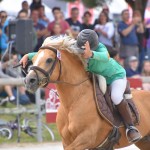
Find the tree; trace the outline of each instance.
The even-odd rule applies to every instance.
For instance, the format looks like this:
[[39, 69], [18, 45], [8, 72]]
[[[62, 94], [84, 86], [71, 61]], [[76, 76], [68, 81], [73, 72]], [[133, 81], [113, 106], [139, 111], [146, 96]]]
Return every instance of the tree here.
[[[133, 10], [140, 10], [141, 13], [144, 19], [144, 14], [147, 3], [148, 0], [125, 0], [131, 7]], [[99, 6], [103, 6], [103, 5], [112, 1], [114, 0], [81, 0], [85, 6], [89, 8], [93, 8]], [[64, 0], [70, 2], [74, 2], [77, 0]]]
[[133, 10], [140, 10], [141, 13], [144, 19], [144, 14], [148, 0], [125, 0], [131, 7]]
[[[98, 6], [102, 6], [108, 2], [111, 2], [113, 0], [79, 0], [82, 1], [85, 6], [89, 8], [93, 8]], [[63, 1], [71, 2], [80, 1], [78, 0], [65, 0]]]

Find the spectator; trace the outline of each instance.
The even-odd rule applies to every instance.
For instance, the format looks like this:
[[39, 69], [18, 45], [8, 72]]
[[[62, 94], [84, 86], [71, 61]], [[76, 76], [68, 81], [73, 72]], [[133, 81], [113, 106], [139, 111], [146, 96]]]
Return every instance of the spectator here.
[[[14, 95], [13, 96], [12, 87], [8, 85], [4, 85], [6, 86], [0, 86], [0, 97], [8, 96], [7, 97], [3, 98], [0, 99], [0, 105], [2, 105], [6, 103], [6, 102], [10, 102], [14, 104], [16, 103], [16, 99]], [[5, 91], [6, 95], [4, 93]]]
[[40, 23], [46, 27], [48, 26], [49, 20], [46, 16], [45, 13], [45, 7], [42, 5], [41, 5], [38, 10], [39, 12], [39, 23]]
[[[14, 97], [12, 90], [12, 87], [8, 85], [4, 86], [1, 85], [0, 88], [0, 95], [1, 97], [8, 96], [6, 98], [2, 98], [0, 101], [0, 105], [2, 105], [7, 102], [9, 101], [13, 103], [17, 102], [16, 101], [15, 95]], [[2, 69], [8, 67], [8, 63], [10, 62], [7, 62], [3, 64], [0, 62], [0, 78], [7, 78], [11, 77], [3, 73]], [[4, 91], [6, 94], [6, 95], [2, 92]]]
[[143, 64], [142, 76], [148, 76], [146, 77], [150, 76], [150, 61], [149, 60], [145, 60]]
[[136, 32], [138, 40], [139, 55], [139, 58], [140, 62], [139, 60], [140, 65], [139, 63], [140, 69], [142, 67], [143, 61], [145, 58], [145, 54], [146, 54], [145, 50], [144, 46], [145, 48], [144, 41], [144, 26], [141, 13], [139, 10], [135, 10], [134, 12], [133, 10], [133, 18], [137, 18], [135, 17], [139, 18], [139, 22], [138, 22], [137, 26], [141, 28], [141, 32]]
[[[0, 101], [0, 105], [2, 105], [7, 102], [8, 102], [8, 101], [13, 103], [14, 105], [16, 103], [16, 99], [14, 95], [13, 96], [12, 87], [8, 85], [4, 86], [0, 86], [0, 95], [1, 97], [8, 96], [6, 98], [2, 98]], [[12, 61], [8, 61], [2, 64], [0, 61], [0, 78], [10, 78], [10, 76], [9, 76], [3, 72], [3, 69], [7, 68], [8, 66], [11, 62]], [[5, 91], [6, 94], [4, 94]]]
[[27, 11], [23, 10], [19, 11], [18, 16], [17, 14], [17, 19], [29, 19]]
[[45, 36], [47, 32], [46, 28], [40, 23], [39, 22], [39, 14], [38, 10], [34, 9], [31, 11], [31, 16], [33, 23], [33, 25], [37, 35], [38, 42], [36, 46], [34, 51], [38, 51], [38, 50], [41, 46], [44, 40]]
[[139, 56], [138, 43], [139, 45], [138, 40], [136, 32], [141, 33], [143, 29], [142, 30], [140, 25], [139, 27], [139, 23], [140, 19], [139, 17], [133, 17], [131, 24], [129, 21], [129, 11], [127, 9], [122, 11], [122, 20], [118, 25], [118, 31], [120, 35], [121, 40], [120, 53], [120, 57], [124, 59], [128, 58], [130, 56], [134, 56], [138, 57]]
[[[109, 17], [109, 7], [106, 5], [104, 5], [102, 9], [102, 12], [106, 13], [108, 17], [108, 21], [112, 21]], [[96, 20], [95, 18], [94, 26], [97, 24], [99, 24], [99, 18], [97, 18]]]
[[55, 23], [53, 27], [53, 34], [51, 35], [56, 35], [57, 36], [61, 35], [62, 29], [61, 30], [61, 25], [59, 23]]
[[94, 26], [91, 24], [90, 23], [92, 14], [91, 16], [91, 13], [88, 11], [86, 11], [83, 16], [83, 19], [82, 30], [87, 29], [94, 29]]
[[[0, 59], [1, 57], [1, 52], [2, 50], [1, 47], [2, 49], [1, 45], [1, 41], [2, 29], [1, 24], [0, 27]], [[1, 23], [1, 12], [0, 14], [0, 25]]]
[[27, 1], [23, 1], [21, 7], [22, 5], [22, 9], [20, 9], [27, 12], [27, 15], [31, 14], [30, 13], [29, 5]]
[[[9, 61], [8, 58], [7, 54], [4, 58], [4, 63], [2, 65], [3, 72], [7, 74], [4, 75], [6, 76], [5, 79], [6, 77], [11, 78], [9, 77], [18, 78], [23, 77], [21, 70], [21, 68], [17, 68], [17, 70], [12, 68], [12, 66], [14, 66], [18, 64], [19, 63], [18, 58], [16, 54], [12, 54], [14, 55], [11, 55], [11, 59]], [[29, 98], [26, 94], [25, 91], [25, 87], [23, 86], [19, 86], [18, 91], [19, 89], [19, 103], [23, 105], [28, 104], [30, 103], [30, 99]], [[14, 86], [12, 90], [14, 96], [17, 97], [17, 92]], [[9, 98], [10, 97], [6, 97], [5, 101], [6, 99], [8, 102]], [[2, 77], [4, 77], [3, 75]]]
[[108, 16], [105, 12], [101, 12], [99, 18], [99, 22], [96, 26], [95, 24], [95, 31], [98, 33], [99, 37], [99, 41], [105, 45], [107, 47], [108, 51], [111, 51], [113, 46], [112, 37], [113, 39], [114, 33], [114, 26], [112, 22], [108, 22], [109, 20]]
[[54, 35], [54, 30], [53, 32], [54, 25], [55, 23], [59, 23], [61, 27], [61, 34], [64, 34], [70, 32], [70, 27], [68, 23], [63, 19], [63, 16], [60, 8], [58, 7], [54, 7], [52, 10], [53, 15], [54, 17], [54, 21], [50, 22], [48, 26], [48, 28], [47, 28], [51, 35]]
[[9, 23], [7, 19], [7, 15], [6, 11], [1, 11], [0, 14], [1, 18], [0, 27], [1, 31], [0, 40], [0, 45], [1, 53], [2, 55], [5, 51], [6, 50], [8, 41], [7, 30], [8, 23]]
[[39, 9], [39, 8], [42, 4], [41, 0], [32, 0], [32, 2], [30, 6], [31, 11], [35, 9]]
[[[150, 61], [148, 60], [146, 60], [145, 62], [144, 60], [142, 74], [140, 74], [144, 77], [150, 77]], [[143, 83], [143, 90], [150, 91], [150, 83]]]
[[127, 77], [138, 78], [140, 77], [140, 74], [138, 70], [138, 63], [139, 65], [138, 58], [135, 56], [130, 56], [129, 59], [129, 66], [126, 70], [126, 75]]
[[146, 28], [145, 34], [146, 38], [146, 48], [148, 57], [150, 60], [150, 19], [148, 19], [145, 26]]
[[72, 34], [74, 38], [76, 38], [78, 34], [82, 29], [82, 24], [78, 21], [79, 13], [79, 9], [76, 7], [75, 7], [71, 9], [71, 18], [66, 19], [66, 20], [69, 24], [72, 30]]

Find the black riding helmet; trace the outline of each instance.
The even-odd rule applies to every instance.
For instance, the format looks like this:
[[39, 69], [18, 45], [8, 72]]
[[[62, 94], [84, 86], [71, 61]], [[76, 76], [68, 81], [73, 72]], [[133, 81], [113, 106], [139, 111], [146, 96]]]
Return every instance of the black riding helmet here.
[[90, 46], [91, 50], [95, 50], [98, 46], [99, 42], [97, 33], [93, 30], [89, 29], [85, 29], [83, 30], [79, 33], [77, 37], [77, 41], [76, 45], [79, 49], [83, 50], [86, 48], [83, 47], [86, 42], [88, 41]]

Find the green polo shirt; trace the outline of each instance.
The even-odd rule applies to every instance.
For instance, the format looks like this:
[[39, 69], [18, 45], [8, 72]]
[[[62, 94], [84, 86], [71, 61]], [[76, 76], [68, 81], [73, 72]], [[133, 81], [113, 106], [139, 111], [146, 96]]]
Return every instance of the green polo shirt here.
[[106, 79], [107, 84], [109, 85], [115, 80], [124, 78], [126, 76], [126, 72], [124, 68], [115, 60], [112, 58], [110, 58], [109, 54], [106, 47], [103, 44], [99, 43], [99, 45], [97, 49], [93, 51], [93, 57], [89, 59], [88, 64], [87, 70], [96, 74], [98, 74], [104, 76]]

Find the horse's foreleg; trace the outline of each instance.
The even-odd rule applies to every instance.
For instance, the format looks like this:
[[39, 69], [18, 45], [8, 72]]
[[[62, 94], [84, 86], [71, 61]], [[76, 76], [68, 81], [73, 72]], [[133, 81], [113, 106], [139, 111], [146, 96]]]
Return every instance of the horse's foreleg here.
[[[84, 150], [88, 148], [91, 148], [91, 143], [93, 143], [93, 139], [94, 140], [91, 136], [90, 131], [86, 131], [84, 132], [83, 132], [77, 136], [73, 142], [64, 149], [67, 150]], [[89, 137], [91, 137], [91, 140], [89, 142]]]

